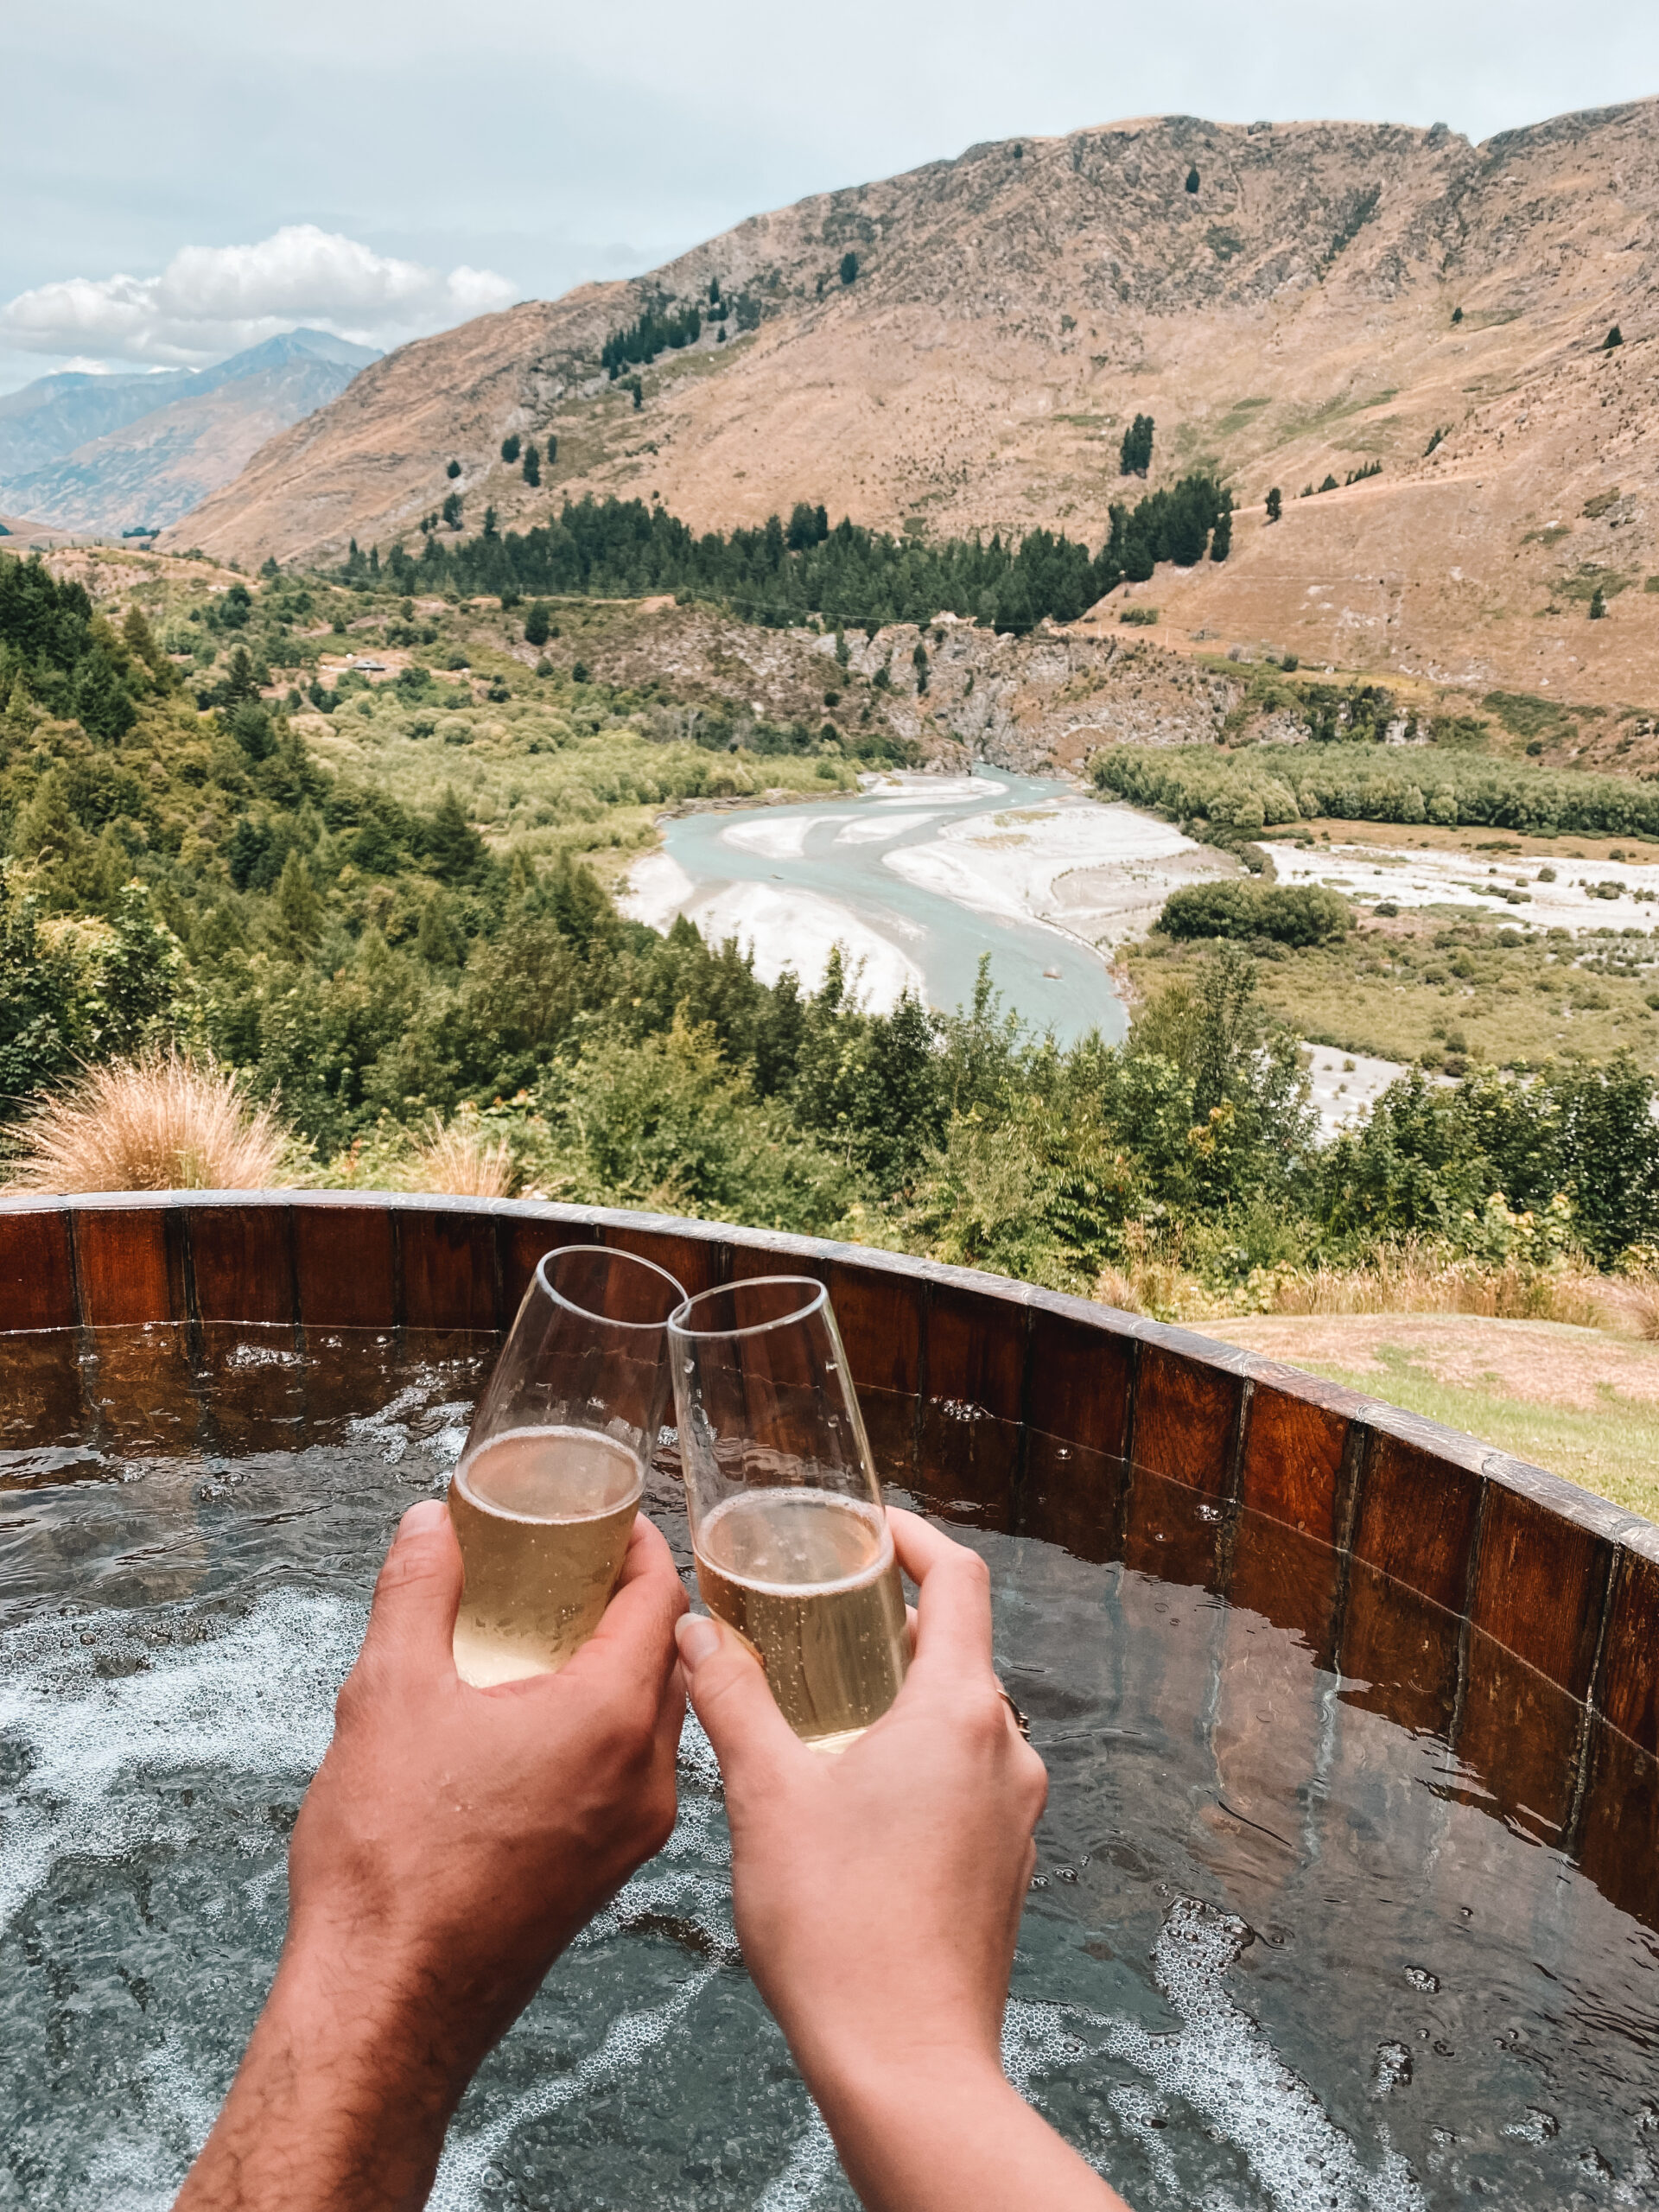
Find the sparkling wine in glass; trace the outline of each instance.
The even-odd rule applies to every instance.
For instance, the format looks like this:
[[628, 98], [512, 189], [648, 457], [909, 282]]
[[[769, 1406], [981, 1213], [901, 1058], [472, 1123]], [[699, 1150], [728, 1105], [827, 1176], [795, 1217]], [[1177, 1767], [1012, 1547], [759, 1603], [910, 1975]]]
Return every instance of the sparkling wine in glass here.
[[729, 1284], [688, 1300], [668, 1324], [677, 1414], [699, 1588], [708, 1609], [744, 1636], [760, 1656], [779, 1707], [798, 1733], [816, 1750], [840, 1751], [893, 1704], [908, 1664], [909, 1643], [902, 1586], [866, 1433], [827, 1291], [811, 1278], [776, 1277]]
[[667, 1272], [631, 1254], [595, 1246], [569, 1246], [542, 1259], [478, 1407], [448, 1498], [465, 1565], [465, 1585], [453, 1643], [462, 1679], [480, 1688], [562, 1668], [595, 1630], [615, 1587], [670, 1392], [665, 1322], [685, 1293]]

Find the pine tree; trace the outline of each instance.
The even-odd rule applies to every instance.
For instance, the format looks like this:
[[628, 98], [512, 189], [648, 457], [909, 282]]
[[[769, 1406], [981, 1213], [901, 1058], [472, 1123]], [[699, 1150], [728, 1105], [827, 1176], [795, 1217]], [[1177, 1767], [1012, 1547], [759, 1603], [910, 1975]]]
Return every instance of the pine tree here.
[[537, 447], [532, 442], [526, 448], [524, 454], [522, 473], [524, 480], [531, 488], [539, 487], [541, 478], [541, 458]]
[[173, 671], [142, 609], [136, 601], [127, 608], [121, 629], [122, 640], [129, 653], [148, 669], [150, 674], [164, 685], [171, 680]]
[[1280, 487], [1274, 486], [1268, 492], [1266, 502], [1266, 518], [1269, 524], [1277, 523], [1281, 518], [1282, 509], [1282, 494]]
[[1221, 496], [1220, 509], [1215, 525], [1210, 548], [1210, 557], [1212, 563], [1224, 563], [1230, 556], [1232, 526], [1233, 505], [1230, 492], [1224, 489]]
[[517, 433], [510, 435], [503, 440], [500, 448], [500, 456], [503, 462], [510, 465], [518, 461], [520, 452], [520, 440]]
[[918, 696], [925, 695], [929, 688], [929, 659], [925, 645], [918, 639], [912, 654], [912, 664], [916, 671]]
[[1605, 618], [1607, 610], [1604, 590], [1599, 586], [1594, 591], [1591, 599], [1588, 610], [1589, 619], [1593, 620]]
[[546, 442], [545, 461], [550, 468], [557, 461], [558, 442], [556, 435], [549, 434]]
[[462, 499], [459, 493], [451, 492], [446, 498], [442, 507], [442, 519], [453, 531], [458, 531], [461, 529], [462, 515]]
[[246, 646], [238, 643], [232, 652], [222, 684], [222, 692], [226, 705], [232, 708], [241, 702], [257, 701], [260, 688], [256, 679], [252, 660]]
[[1196, 195], [1200, 190], [1200, 181], [1199, 174], [1196, 167], [1189, 168], [1185, 181], [1185, 190], [1187, 194]]
[[545, 602], [538, 600], [531, 603], [526, 616], [524, 626], [525, 642], [539, 649], [548, 642], [550, 627], [549, 610]]
[[458, 460], [452, 458], [448, 463], [446, 472], [448, 477], [452, 480], [458, 479], [461, 474], [461, 465]]
[[1154, 423], [1150, 415], [1136, 414], [1128, 429], [1125, 431], [1120, 448], [1121, 473], [1125, 475], [1137, 475], [1144, 479], [1148, 473], [1153, 450]]
[[0, 715], [0, 736], [10, 741], [21, 741], [30, 738], [42, 710], [31, 690], [25, 674], [20, 669], [12, 681], [3, 715]]
[[443, 968], [460, 967], [462, 955], [461, 940], [450, 915], [448, 902], [442, 891], [436, 891], [423, 908], [416, 940], [416, 955], [430, 966]]
[[856, 279], [860, 271], [859, 259], [855, 251], [849, 251], [842, 256], [839, 267], [840, 281], [843, 286], [850, 286]]
[[277, 741], [270, 715], [257, 696], [245, 697], [231, 708], [228, 718], [230, 733], [250, 759], [257, 763], [270, 758], [277, 749]]
[[1605, 338], [1603, 342], [1603, 351], [1610, 351], [1623, 345], [1622, 331], [1616, 322], [1609, 329]]
[[468, 820], [453, 786], [447, 787], [435, 811], [423, 842], [431, 872], [445, 882], [453, 884], [474, 881], [487, 871], [489, 856], [481, 837]]
[[324, 906], [297, 846], [290, 848], [277, 886], [276, 917], [272, 934], [279, 950], [289, 957], [298, 959], [321, 934]]

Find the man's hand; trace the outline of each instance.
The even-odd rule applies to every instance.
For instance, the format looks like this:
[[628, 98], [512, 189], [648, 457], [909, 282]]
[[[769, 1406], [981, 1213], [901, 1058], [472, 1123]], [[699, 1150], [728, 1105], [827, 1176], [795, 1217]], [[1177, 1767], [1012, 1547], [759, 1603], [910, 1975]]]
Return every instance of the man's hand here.
[[181, 2207], [394, 2208], [423, 2203], [449, 2117], [479, 2062], [530, 1999], [558, 1952], [671, 1833], [675, 1813], [675, 1760], [683, 1714], [672, 1631], [686, 1601], [663, 1536], [643, 1516], [635, 1521], [620, 1583], [595, 1635], [561, 1671], [479, 1691], [460, 1681], [450, 1649], [463, 1569], [447, 1509], [430, 1500], [407, 1512], [381, 1573], [362, 1652], [338, 1700], [335, 1736], [302, 1806], [289, 1854], [289, 1929], [277, 1977], [226, 2107], [179, 2200]]
[[1035, 1860], [1033, 1831], [1046, 1799], [1046, 1769], [1020, 1736], [992, 1669], [989, 1579], [979, 1557], [916, 1515], [889, 1514], [900, 1563], [919, 1586], [915, 1658], [893, 1707], [839, 1758], [810, 1751], [785, 1723], [747, 1646], [720, 1622], [683, 1619], [677, 1634], [691, 1700], [721, 1764], [732, 1836], [734, 1918], [747, 1965], [785, 2035], [863, 2202], [883, 2212], [1108, 2212], [1120, 2202], [1015, 2094], [1001, 2070], [1001, 2031], [1021, 1910]]

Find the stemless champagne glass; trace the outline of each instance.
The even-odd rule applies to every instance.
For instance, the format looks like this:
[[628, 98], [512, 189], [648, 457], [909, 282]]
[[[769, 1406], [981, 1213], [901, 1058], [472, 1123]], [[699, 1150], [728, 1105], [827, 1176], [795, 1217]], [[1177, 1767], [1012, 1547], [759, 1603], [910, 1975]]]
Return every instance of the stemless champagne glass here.
[[538, 1264], [512, 1331], [480, 1402], [448, 1498], [465, 1567], [465, 1585], [453, 1641], [456, 1666], [463, 1679], [480, 1688], [561, 1669], [594, 1630], [614, 1589], [670, 1392], [665, 1320], [686, 1294], [664, 1269], [626, 1252], [580, 1245], [549, 1252]]
[[907, 1667], [909, 1645], [902, 1586], [861, 1414], [827, 1292], [810, 1278], [772, 1277], [727, 1285], [686, 1300], [668, 1326], [682, 1459], [700, 1592], [709, 1610], [743, 1635], [760, 1656], [777, 1702], [796, 1732], [814, 1749], [840, 1751], [892, 1705]]

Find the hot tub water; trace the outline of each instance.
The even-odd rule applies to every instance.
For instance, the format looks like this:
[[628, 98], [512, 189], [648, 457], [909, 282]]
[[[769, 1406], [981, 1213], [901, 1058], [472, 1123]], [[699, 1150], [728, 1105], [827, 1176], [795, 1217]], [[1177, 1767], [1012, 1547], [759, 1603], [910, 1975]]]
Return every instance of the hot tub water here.
[[[999, 1657], [1053, 1780], [1005, 2034], [1010, 2073], [1141, 2212], [1659, 2205], [1659, 1942], [1556, 1859], [1493, 1816], [1444, 1749], [1367, 1711], [1288, 1635], [1192, 1589], [976, 1530], [995, 1573]], [[211, 2120], [269, 1980], [283, 1928], [286, 1839], [360, 1634], [373, 1575], [397, 1512], [448, 1477], [490, 1348], [461, 1346], [423, 1359], [363, 1338], [297, 1354], [251, 1340], [222, 1367], [219, 1445], [140, 1457], [106, 1445], [16, 1438], [0, 1468], [0, 2203], [57, 2208], [165, 2206]], [[670, 1844], [577, 1942], [476, 2082], [457, 2119], [433, 2202], [442, 2207], [845, 2209], [853, 2203], [810, 2104], [741, 1967], [731, 1927], [725, 1828], [713, 1758], [692, 1722], [681, 1747], [681, 1816]], [[270, 1408], [232, 1448], [230, 1396], [257, 1375]], [[690, 1565], [673, 1481], [658, 1475], [645, 1503]]]

